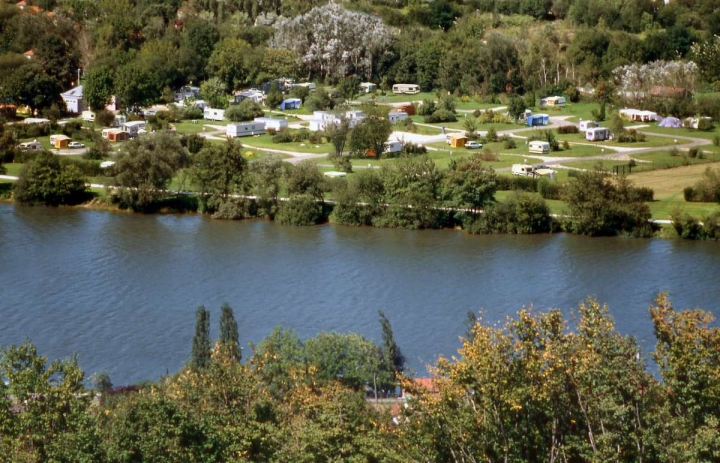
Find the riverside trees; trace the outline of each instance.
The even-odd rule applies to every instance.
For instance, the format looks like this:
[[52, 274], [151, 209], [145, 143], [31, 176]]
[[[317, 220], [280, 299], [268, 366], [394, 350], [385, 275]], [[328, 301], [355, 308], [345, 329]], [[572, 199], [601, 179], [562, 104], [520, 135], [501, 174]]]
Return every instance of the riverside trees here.
[[79, 204], [86, 199], [87, 190], [84, 177], [77, 165], [61, 163], [58, 157], [44, 150], [24, 166], [20, 173], [18, 182], [14, 186], [14, 198], [21, 204], [54, 206]]

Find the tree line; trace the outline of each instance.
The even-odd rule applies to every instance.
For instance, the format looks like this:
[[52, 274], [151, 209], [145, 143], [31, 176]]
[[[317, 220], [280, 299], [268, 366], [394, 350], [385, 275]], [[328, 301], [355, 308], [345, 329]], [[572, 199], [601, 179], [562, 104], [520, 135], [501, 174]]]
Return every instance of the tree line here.
[[[368, 375], [355, 382], [360, 365], [377, 363], [379, 347], [357, 335], [322, 334], [302, 342], [289, 330], [278, 329], [256, 346], [243, 364], [221, 337], [202, 366], [197, 364], [195, 343], [191, 362], [177, 373], [144, 385], [112, 388], [107, 378], [89, 390], [76, 358], [49, 361], [29, 342], [0, 349], [0, 449], [7, 461], [175, 461], [391, 461], [500, 461], [554, 462], [567, 461], [688, 462], [715, 461], [720, 453], [719, 412], [720, 332], [711, 313], [700, 309], [677, 311], [666, 295], [660, 295], [649, 310], [657, 341], [650, 366], [634, 338], [617, 333], [609, 309], [592, 300], [580, 304], [572, 323], [558, 310], [540, 312], [524, 309], [501, 325], [471, 316], [457, 356], [439, 359], [431, 371], [431, 379], [419, 382], [404, 374], [398, 374], [405, 397], [398, 408], [378, 403], [364, 391]], [[335, 361], [344, 361], [344, 370], [336, 369]]]

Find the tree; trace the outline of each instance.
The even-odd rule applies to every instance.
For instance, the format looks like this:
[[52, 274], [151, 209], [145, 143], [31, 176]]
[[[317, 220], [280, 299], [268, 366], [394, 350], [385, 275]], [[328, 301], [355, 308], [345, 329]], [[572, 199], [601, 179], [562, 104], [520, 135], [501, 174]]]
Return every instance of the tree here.
[[316, 336], [307, 340], [304, 345], [305, 357], [307, 364], [317, 367], [317, 376], [324, 381], [339, 381], [356, 390], [361, 390], [367, 385], [374, 385], [381, 374], [379, 352], [375, 343], [357, 334], [320, 333]]
[[32, 113], [49, 108], [55, 103], [59, 107], [64, 107], [64, 103], [60, 96], [61, 88], [58, 81], [54, 78], [48, 75], [37, 61], [27, 61], [15, 68], [4, 82], [2, 92], [5, 96], [18, 105], [25, 105], [30, 107]]
[[232, 105], [226, 110], [225, 115], [226, 118], [232, 121], [251, 121], [258, 117], [262, 117], [264, 113], [260, 105], [255, 102], [251, 99], [245, 99], [236, 105]]
[[206, 212], [214, 212], [234, 193], [243, 186], [247, 167], [247, 161], [243, 155], [242, 146], [238, 141], [229, 140], [222, 144], [207, 144], [193, 157], [192, 176], [201, 193], [200, 201], [204, 204]]
[[353, 75], [341, 79], [337, 86], [338, 91], [345, 101], [349, 101], [354, 99], [360, 92], [360, 80], [357, 76]]
[[283, 171], [282, 159], [277, 154], [271, 154], [267, 156], [251, 162], [249, 166], [251, 189], [252, 193], [256, 196], [256, 200], [260, 214], [264, 214], [273, 217], [277, 211], [279, 199], [278, 198]]
[[226, 88], [233, 90], [241, 86], [252, 82], [254, 73], [260, 68], [261, 57], [257, 49], [252, 47], [249, 43], [244, 40], [233, 38], [225, 38], [216, 44], [212, 53], [209, 59], [207, 68], [208, 74], [219, 79], [224, 83]]
[[44, 151], [38, 154], [36, 158], [25, 165], [20, 172], [19, 178], [13, 189], [15, 200], [20, 204], [53, 206], [78, 204], [86, 199], [86, 186], [85, 179], [80, 170], [75, 164], [61, 164], [59, 158], [48, 152]]
[[214, 108], [225, 108], [228, 104], [227, 95], [226, 97], [227, 88], [226, 84], [220, 79], [216, 77], [212, 77], [201, 84], [200, 89], [201, 96]]
[[376, 158], [380, 159], [385, 150], [385, 145], [389, 136], [392, 132], [392, 126], [388, 119], [383, 117], [368, 115], [368, 117], [359, 123], [352, 131], [350, 135], [349, 147], [353, 155], [360, 157], [364, 156], [367, 151], [371, 150]]
[[291, 91], [291, 95], [294, 97], [299, 99], [304, 103], [310, 94], [310, 89], [308, 86], [302, 85], [296, 85]]
[[448, 170], [444, 173], [441, 186], [443, 199], [448, 206], [458, 209], [469, 209], [475, 211], [493, 202], [496, 189], [496, 176], [494, 171], [483, 163], [478, 156], [471, 159], [451, 160]]
[[192, 343], [190, 369], [197, 370], [203, 369], [209, 366], [211, 358], [210, 322], [210, 312], [200, 305], [196, 311], [196, 319], [195, 332]]
[[463, 123], [463, 126], [465, 130], [467, 138], [474, 139], [477, 137], [477, 127], [478, 129], [477, 119], [471, 115], [471, 117], [466, 117]]
[[127, 207], [137, 211], [146, 211], [151, 209], [159, 199], [166, 195], [165, 191], [176, 172], [189, 163], [189, 158], [186, 150], [175, 135], [168, 133], [158, 133], [148, 137], [141, 137], [126, 143], [117, 159], [115, 167], [115, 180], [118, 187], [117, 199], [122, 207]]
[[265, 105], [269, 108], [273, 109], [277, 109], [283, 101], [284, 97], [281, 91], [280, 91], [276, 82], [273, 82], [267, 95], [265, 99]]
[[221, 308], [222, 312], [220, 320], [220, 336], [219, 343], [222, 349], [224, 349], [226, 356], [239, 362], [242, 358], [242, 354], [239, 342], [238, 326], [234, 316], [233, 309], [226, 303], [224, 303]]
[[333, 146], [335, 150], [334, 155], [336, 158], [343, 156], [344, 150], [350, 130], [348, 121], [344, 118], [341, 118], [340, 124], [329, 124], [325, 127], [324, 134], [326, 138]]
[[609, 122], [608, 127], [613, 135], [616, 139], [622, 136], [625, 131], [624, 126], [624, 122], [622, 118], [621, 118], [619, 114], [614, 114], [611, 118]]
[[286, 178], [286, 184], [289, 196], [297, 196], [306, 195], [318, 201], [323, 201], [325, 186], [325, 179], [315, 163], [309, 161], [302, 161], [288, 170]]
[[[391, 372], [397, 375], [401, 374], [405, 368], [405, 358], [395, 340], [393, 331], [390, 322], [381, 309], [378, 313], [381, 326], [383, 343], [381, 348], [382, 356], [382, 366], [386, 371]], [[395, 383], [392, 379], [390, 384]]]
[[518, 121], [519, 117], [525, 113], [526, 108], [525, 101], [517, 95], [513, 95], [510, 99], [508, 103], [508, 113], [514, 121]]
[[89, 69], [86, 74], [83, 83], [83, 99], [91, 109], [98, 111], [103, 110], [109, 103], [113, 94], [114, 82], [114, 73], [108, 68], [104, 66], [97, 66]]

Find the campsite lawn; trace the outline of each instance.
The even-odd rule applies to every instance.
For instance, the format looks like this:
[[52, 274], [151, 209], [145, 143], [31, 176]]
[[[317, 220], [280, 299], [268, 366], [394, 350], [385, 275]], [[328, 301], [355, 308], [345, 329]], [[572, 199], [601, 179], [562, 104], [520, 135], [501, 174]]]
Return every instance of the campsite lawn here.
[[671, 128], [659, 127], [655, 124], [652, 124], [651, 126], [639, 129], [640, 131], [645, 132], [669, 135], [680, 137], [687, 137], [707, 139], [707, 140], [712, 141], [714, 137], [720, 136], [720, 127], [716, 126], [713, 130], [707, 131], [703, 131], [685, 128]]
[[373, 93], [365, 94], [357, 98], [357, 100], [362, 102], [369, 101], [374, 101], [379, 104], [383, 104], [387, 103], [391, 104], [396, 103], [422, 101], [426, 99], [435, 101], [437, 97], [434, 93], [428, 92], [423, 92], [411, 95], [407, 94], [393, 94], [389, 92], [384, 96], [380, 95], [378, 91]]
[[564, 108], [540, 108], [538, 99], [538, 103], [534, 108], [530, 108], [534, 114], [543, 113], [547, 114], [550, 116], [570, 116], [567, 120], [571, 122], [578, 122], [581, 120], [593, 120], [592, 111], [600, 109], [597, 103], [582, 102], [574, 103], [568, 102]]
[[326, 154], [332, 152], [334, 149], [333, 145], [328, 143], [313, 144], [308, 141], [283, 143], [275, 143], [271, 140], [274, 136], [267, 134], [256, 136], [240, 138], [241, 143], [249, 150], [256, 148], [313, 154]]

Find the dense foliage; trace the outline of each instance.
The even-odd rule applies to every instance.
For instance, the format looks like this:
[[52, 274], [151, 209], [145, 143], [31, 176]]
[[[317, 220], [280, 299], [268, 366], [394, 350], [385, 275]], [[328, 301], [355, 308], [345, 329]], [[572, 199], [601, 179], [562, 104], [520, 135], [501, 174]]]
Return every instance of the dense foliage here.
[[203, 368], [186, 368], [153, 384], [111, 388], [109, 378], [95, 382], [106, 391], [86, 390], [84, 374], [74, 359], [49, 362], [29, 342], [0, 349], [0, 454], [10, 461], [327, 461], [474, 461], [649, 461], [658, 462], [715, 461], [720, 453], [719, 412], [720, 333], [710, 313], [699, 309], [676, 311], [665, 294], [659, 296], [649, 311], [658, 344], [650, 356], [658, 365], [656, 377], [634, 338], [617, 333], [609, 309], [592, 300], [581, 304], [571, 325], [558, 309], [542, 313], [524, 309], [501, 325], [473, 317], [456, 358], [439, 358], [430, 378], [420, 382], [401, 375], [405, 395], [393, 406], [375, 403], [375, 386], [394, 383], [396, 367], [385, 366], [402, 357], [383, 323], [384, 343], [380, 346], [358, 334], [323, 333], [302, 342], [294, 332], [279, 327], [257, 345], [244, 364], [217, 343]]

